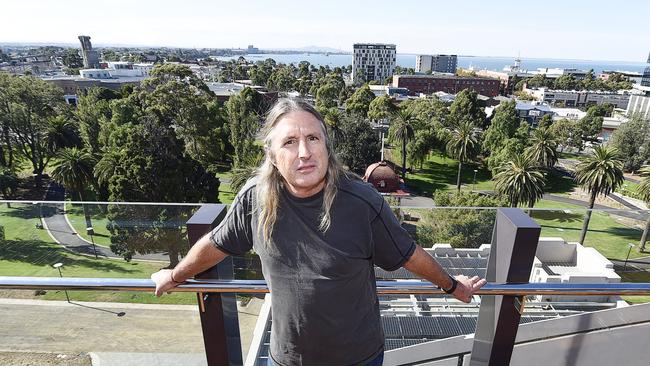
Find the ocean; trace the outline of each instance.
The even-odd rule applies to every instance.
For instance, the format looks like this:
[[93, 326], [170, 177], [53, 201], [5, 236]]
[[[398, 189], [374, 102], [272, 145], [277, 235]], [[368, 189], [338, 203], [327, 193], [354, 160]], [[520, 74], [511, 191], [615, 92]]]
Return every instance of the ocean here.
[[[611, 71], [626, 71], [643, 73], [644, 69], [650, 65], [644, 62], [584, 60], [558, 59], [532, 58], [521, 58], [521, 69], [534, 71], [538, 68], [574, 68], [584, 70], [593, 69], [596, 75], [604, 70]], [[323, 54], [253, 54], [243, 56], [249, 60], [254, 62], [271, 58], [278, 63], [292, 63], [297, 65], [300, 61], [307, 61], [316, 66], [340, 67], [349, 65], [353, 62], [351, 54], [342, 55], [338, 54], [327, 55]], [[458, 67], [465, 68], [473, 67], [478, 70], [483, 69], [501, 71], [505, 66], [514, 64], [515, 57], [458, 56]], [[415, 68], [415, 54], [397, 54], [397, 65], [406, 68]], [[215, 59], [224, 60], [237, 59], [238, 55], [233, 57], [214, 57]]]

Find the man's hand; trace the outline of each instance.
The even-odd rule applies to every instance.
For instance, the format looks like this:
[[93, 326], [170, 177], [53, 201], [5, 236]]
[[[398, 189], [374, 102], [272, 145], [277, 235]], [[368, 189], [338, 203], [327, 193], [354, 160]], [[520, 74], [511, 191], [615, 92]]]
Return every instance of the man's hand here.
[[487, 281], [476, 276], [470, 278], [463, 275], [459, 275], [454, 278], [459, 282], [455, 290], [452, 294], [455, 298], [468, 304], [471, 301], [473, 294], [487, 283]]
[[172, 278], [172, 270], [168, 269], [164, 269], [152, 274], [151, 278], [156, 285], [155, 294], [158, 298], [165, 292], [181, 284], [181, 282], [175, 282]]

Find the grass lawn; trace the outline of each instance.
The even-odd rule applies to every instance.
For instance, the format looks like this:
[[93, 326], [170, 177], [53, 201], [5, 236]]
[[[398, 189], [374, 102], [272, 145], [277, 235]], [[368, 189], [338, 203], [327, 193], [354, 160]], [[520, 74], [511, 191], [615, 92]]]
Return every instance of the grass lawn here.
[[[4, 227], [5, 238], [0, 241], [0, 276], [25, 276], [48, 277], [58, 276], [58, 271], [51, 266], [55, 263], [60, 262], [64, 264], [63, 275], [70, 277], [124, 278], [147, 278], [154, 272], [167, 265], [163, 263], [100, 259], [75, 254], [66, 250], [52, 240], [44, 229], [36, 229], [35, 224], [39, 222], [37, 208], [30, 205], [13, 205], [10, 209], [5, 206], [0, 207], [0, 225]], [[158, 298], [150, 293], [138, 292], [79, 291], [70, 293], [71, 299], [79, 301], [98, 301], [151, 303], [196, 304], [196, 298], [193, 293], [176, 293]], [[34, 298], [53, 300], [66, 300], [63, 291], [49, 291], [45, 294]], [[4, 291], [3, 296], [11, 296], [10, 291]]]
[[563, 159], [583, 160], [587, 157], [586, 155], [578, 154], [579, 153], [563, 152], [558, 152], [558, 158]]
[[[413, 173], [407, 174], [406, 181], [407, 187], [417, 193], [422, 195], [431, 196], [436, 190], [442, 190], [455, 189], [458, 169], [458, 164], [456, 160], [448, 158], [437, 152], [433, 152], [423, 165], [422, 169], [416, 166]], [[463, 189], [488, 190], [493, 190], [494, 188], [490, 171], [475, 164], [464, 164], [461, 173], [461, 183]], [[477, 170], [476, 177], [476, 184], [473, 184], [474, 178], [474, 170]]]
[[[629, 226], [617, 217], [604, 212], [595, 211], [592, 215], [584, 244], [588, 247], [593, 247], [606, 257], [614, 259], [625, 259], [628, 251], [628, 243], [638, 244], [643, 231]], [[568, 241], [578, 241], [582, 227], [585, 209], [579, 206], [544, 200], [540, 200], [534, 208], [559, 209], [546, 211], [532, 211], [531, 217], [542, 226], [542, 236], [548, 236], [561, 237]], [[647, 256], [647, 254], [641, 254], [633, 249], [629, 258], [636, 258]]]
[[[624, 282], [650, 283], [650, 271], [641, 271], [637, 272], [622, 272], [618, 273], [621, 277], [621, 281]], [[650, 302], [650, 296], [622, 296], [623, 299], [629, 303], [635, 304], [636, 303], [643, 303]]]
[[[433, 152], [424, 164], [422, 169], [415, 169], [414, 173], [407, 174], [406, 183], [408, 187], [416, 193], [421, 195], [430, 196], [437, 190], [452, 190], [456, 188], [456, 183], [458, 168], [458, 164], [457, 160], [448, 158], [438, 152]], [[461, 173], [461, 189], [470, 190], [494, 190], [494, 185], [491, 172], [487, 169], [476, 164], [464, 164]], [[545, 187], [545, 192], [554, 194], [561, 195], [566, 194], [574, 189], [576, 185], [572, 178], [564, 175], [552, 169], [547, 176], [547, 183]], [[476, 175], [476, 182], [474, 185], [474, 170], [477, 170]]]
[[[94, 240], [95, 244], [106, 247], [110, 247], [110, 233], [106, 227], [108, 220], [105, 213], [101, 211], [106, 207], [100, 207], [100, 205], [94, 205], [90, 204], [85, 206], [89, 212], [94, 232], [92, 240]], [[83, 205], [66, 203], [67, 218], [77, 233], [84, 239], [91, 242], [91, 237], [86, 232], [86, 223], [83, 211]]]
[[641, 199], [638, 194], [638, 189], [639, 185], [640, 184], [625, 180], [623, 184], [616, 192], [626, 196], [634, 198]]
[[220, 180], [219, 193], [218, 197], [220, 202], [224, 204], [230, 204], [234, 199], [237, 192], [232, 191], [229, 183], [224, 183], [224, 179], [225, 180], [230, 183], [231, 175], [230, 171], [224, 171], [226, 172], [221, 172], [216, 175]]

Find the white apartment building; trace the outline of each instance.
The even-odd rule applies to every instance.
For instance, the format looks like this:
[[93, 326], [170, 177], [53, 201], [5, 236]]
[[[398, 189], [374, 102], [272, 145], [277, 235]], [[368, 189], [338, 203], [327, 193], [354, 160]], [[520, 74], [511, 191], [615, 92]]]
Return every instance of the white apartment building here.
[[364, 83], [373, 80], [382, 81], [393, 75], [396, 64], [396, 46], [393, 44], [365, 44], [357, 43], [353, 45], [352, 80], [356, 83]]

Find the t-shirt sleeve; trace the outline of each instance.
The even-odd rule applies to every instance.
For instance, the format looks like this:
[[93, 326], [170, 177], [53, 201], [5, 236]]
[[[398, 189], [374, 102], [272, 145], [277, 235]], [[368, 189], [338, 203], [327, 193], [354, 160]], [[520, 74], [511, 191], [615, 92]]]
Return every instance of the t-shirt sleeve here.
[[252, 187], [244, 191], [240, 192], [235, 198], [222, 222], [210, 232], [210, 237], [214, 245], [219, 249], [231, 255], [242, 255], [250, 250], [253, 245], [253, 236], [251, 224], [252, 210]]
[[382, 199], [381, 207], [377, 216], [371, 223], [373, 234], [373, 259], [375, 264], [388, 271], [392, 271], [401, 267], [411, 256], [415, 250], [416, 246], [415, 242], [401, 225], [392, 211], [389, 205]]

